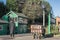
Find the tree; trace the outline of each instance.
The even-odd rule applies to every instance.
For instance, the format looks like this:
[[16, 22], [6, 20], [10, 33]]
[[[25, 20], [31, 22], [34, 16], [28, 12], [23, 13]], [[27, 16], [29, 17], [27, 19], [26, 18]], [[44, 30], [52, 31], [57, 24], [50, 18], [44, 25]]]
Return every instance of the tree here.
[[21, 13], [22, 13], [23, 6], [25, 2], [25, 0], [17, 0], [16, 3], [17, 1], [18, 8], [18, 12]]
[[18, 11], [18, 6], [16, 2], [16, 0], [7, 0], [7, 7], [14, 11]]
[[[50, 12], [51, 12], [52, 8], [51, 10], [51, 5], [46, 1], [44, 1], [45, 7], [45, 12]], [[47, 14], [48, 14], [49, 13], [47, 13]]]
[[[25, 5], [24, 3], [23, 13], [31, 19], [33, 20], [33, 24], [34, 22], [34, 21], [36, 18], [40, 18], [41, 17], [43, 13], [42, 14], [42, 10], [41, 3], [42, 5], [41, 1], [42, 2], [41, 0], [26, 0]], [[50, 12], [50, 8], [51, 8], [49, 3], [45, 1], [43, 1], [46, 8], [45, 9], [46, 14], [48, 14], [49, 10]]]
[[11, 0], [7, 0], [7, 6], [12, 10], [16, 12], [22, 13], [22, 10], [25, 0], [13, 0], [13, 1]]
[[[52, 17], [53, 14], [51, 13], [52, 9], [51, 5], [46, 1], [43, 1], [43, 3], [45, 6], [44, 11], [45, 9], [45, 24], [49, 23], [48, 22], [48, 15], [49, 13], [52, 14], [51, 17]], [[42, 18], [44, 17], [40, 16], [42, 17], [38, 18], [39, 21], [40, 19], [40, 23], [41, 21], [43, 24], [43, 21], [42, 22], [41, 20], [44, 20]], [[42, 5], [42, 1], [41, 0], [40, 7]]]
[[8, 7], [1, 2], [0, 3], [0, 18], [7, 13], [8, 13], [9, 10]]
[[[33, 24], [34, 23], [34, 19], [35, 19], [37, 15], [39, 16], [40, 15], [42, 11], [39, 5], [39, 1], [38, 3], [39, 0], [35, 1], [37, 0], [28, 0], [24, 3], [27, 3], [24, 5], [23, 12], [23, 13], [31, 19], [33, 20]], [[39, 14], [37, 14], [38, 12]], [[41, 12], [40, 13], [40, 11], [41, 11]]]

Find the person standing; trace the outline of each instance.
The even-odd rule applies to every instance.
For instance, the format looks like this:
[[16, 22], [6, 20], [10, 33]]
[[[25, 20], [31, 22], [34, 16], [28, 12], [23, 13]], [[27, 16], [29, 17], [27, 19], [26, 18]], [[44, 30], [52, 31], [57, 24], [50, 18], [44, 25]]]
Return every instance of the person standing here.
[[14, 18], [10, 18], [9, 26], [10, 32], [10, 37], [13, 38], [14, 36], [14, 32], [15, 28], [14, 23]]

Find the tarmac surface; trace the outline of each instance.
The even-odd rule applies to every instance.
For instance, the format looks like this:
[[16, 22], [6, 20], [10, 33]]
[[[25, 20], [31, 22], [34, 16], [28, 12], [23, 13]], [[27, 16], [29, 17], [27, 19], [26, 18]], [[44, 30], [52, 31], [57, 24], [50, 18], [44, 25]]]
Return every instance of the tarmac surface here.
[[0, 40], [56, 40], [60, 40], [60, 37], [48, 37], [50, 38], [46, 37], [48, 38], [37, 39], [33, 39], [32, 35], [30, 34], [17, 34], [19, 35], [14, 35], [16, 36], [12, 39], [11, 39], [9, 35], [4, 35], [6, 36], [2, 35], [4, 36], [0, 36]]

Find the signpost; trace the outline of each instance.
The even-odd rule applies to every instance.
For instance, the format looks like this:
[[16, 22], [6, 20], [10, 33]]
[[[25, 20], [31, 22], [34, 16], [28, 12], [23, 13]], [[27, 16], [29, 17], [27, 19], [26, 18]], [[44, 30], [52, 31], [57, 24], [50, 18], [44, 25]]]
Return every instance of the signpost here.
[[50, 31], [50, 14], [49, 12], [48, 19], [48, 34], [52, 33]]

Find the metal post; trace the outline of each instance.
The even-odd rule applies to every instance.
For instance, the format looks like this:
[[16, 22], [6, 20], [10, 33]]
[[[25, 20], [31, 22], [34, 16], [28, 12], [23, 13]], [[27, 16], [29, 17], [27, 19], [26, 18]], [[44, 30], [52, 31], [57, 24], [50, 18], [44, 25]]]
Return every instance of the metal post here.
[[43, 27], [45, 27], [45, 5], [43, 1], [42, 0], [42, 4], [41, 4], [43, 11]]
[[42, 34], [44, 38], [45, 35], [45, 12], [43, 8], [43, 33]]
[[45, 27], [45, 11], [43, 9], [43, 27]]
[[48, 34], [50, 34], [50, 14], [49, 12], [48, 19]]
[[42, 0], [42, 4], [43, 14], [43, 33], [42, 34], [44, 38], [45, 35], [45, 5], [43, 1]]

